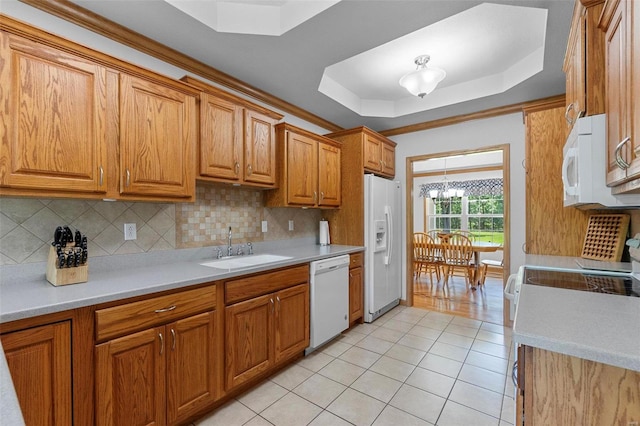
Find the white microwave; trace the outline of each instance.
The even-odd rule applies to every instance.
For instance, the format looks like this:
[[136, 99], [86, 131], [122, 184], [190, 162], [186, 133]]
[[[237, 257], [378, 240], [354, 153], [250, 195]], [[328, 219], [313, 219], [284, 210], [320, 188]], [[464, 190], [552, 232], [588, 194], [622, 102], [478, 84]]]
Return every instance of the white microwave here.
[[606, 186], [607, 153], [606, 134], [606, 114], [600, 114], [577, 119], [563, 149], [562, 176], [565, 208], [570, 206], [585, 209], [618, 208], [640, 207], [640, 195], [613, 195], [610, 188]]

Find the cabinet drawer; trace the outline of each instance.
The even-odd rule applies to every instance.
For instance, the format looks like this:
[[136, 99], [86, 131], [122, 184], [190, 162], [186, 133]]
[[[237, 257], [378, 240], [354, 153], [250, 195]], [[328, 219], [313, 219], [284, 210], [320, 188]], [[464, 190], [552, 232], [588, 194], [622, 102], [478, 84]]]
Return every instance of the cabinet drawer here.
[[200, 288], [126, 304], [95, 311], [96, 331], [96, 339], [99, 341], [148, 328], [210, 309], [215, 309], [216, 299], [215, 285]]
[[308, 282], [309, 278], [309, 265], [302, 265], [304, 266], [295, 267], [272, 272], [247, 277], [225, 282], [225, 303], [230, 304], [276, 291], [295, 285]]
[[363, 254], [364, 253], [360, 252], [358, 253], [354, 253], [350, 254], [350, 263], [349, 268], [353, 268], [362, 266], [363, 264]]

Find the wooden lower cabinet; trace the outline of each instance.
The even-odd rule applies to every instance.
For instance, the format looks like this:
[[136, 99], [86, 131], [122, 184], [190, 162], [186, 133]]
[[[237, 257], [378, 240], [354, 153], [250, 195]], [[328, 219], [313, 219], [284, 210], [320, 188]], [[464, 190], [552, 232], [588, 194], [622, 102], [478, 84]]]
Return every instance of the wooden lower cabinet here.
[[40, 326], [4, 334], [0, 336], [15, 390], [18, 398], [26, 425], [72, 425], [71, 378], [71, 327], [70, 320], [58, 323]]
[[519, 387], [516, 406], [516, 425], [624, 425], [640, 424], [640, 372], [634, 371], [528, 346], [520, 346], [518, 354]]
[[349, 322], [350, 324], [362, 318], [363, 316], [363, 271], [362, 267], [358, 267], [349, 270]]
[[101, 425], [153, 425], [178, 424], [216, 399], [215, 313], [211, 311], [182, 319], [166, 325], [152, 328], [111, 340], [96, 346], [96, 424]]
[[234, 388], [267, 371], [279, 363], [296, 355], [309, 346], [309, 285], [305, 283], [227, 306], [225, 314], [226, 391]]
[[364, 309], [364, 282], [363, 277], [363, 253], [350, 254], [349, 279], [349, 324], [352, 325], [357, 321], [362, 321]]

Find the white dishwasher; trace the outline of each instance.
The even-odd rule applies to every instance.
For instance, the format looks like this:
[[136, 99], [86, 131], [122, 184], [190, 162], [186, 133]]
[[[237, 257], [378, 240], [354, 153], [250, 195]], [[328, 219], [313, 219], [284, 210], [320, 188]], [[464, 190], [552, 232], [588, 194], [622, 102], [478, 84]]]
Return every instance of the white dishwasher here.
[[348, 269], [350, 261], [349, 255], [342, 255], [321, 260], [310, 262], [310, 346], [305, 350], [305, 354], [310, 353], [348, 328], [349, 322], [349, 282]]

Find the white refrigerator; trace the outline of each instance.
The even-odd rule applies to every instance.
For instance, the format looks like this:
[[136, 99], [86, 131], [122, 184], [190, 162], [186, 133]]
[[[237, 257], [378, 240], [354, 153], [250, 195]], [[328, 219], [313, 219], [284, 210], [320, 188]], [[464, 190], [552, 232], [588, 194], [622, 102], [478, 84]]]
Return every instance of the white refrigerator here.
[[364, 292], [364, 321], [370, 323], [389, 310], [399, 304], [401, 293], [401, 189], [400, 182], [381, 178], [371, 174], [365, 174], [365, 269]]

